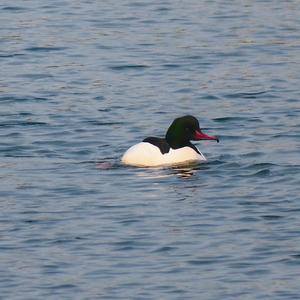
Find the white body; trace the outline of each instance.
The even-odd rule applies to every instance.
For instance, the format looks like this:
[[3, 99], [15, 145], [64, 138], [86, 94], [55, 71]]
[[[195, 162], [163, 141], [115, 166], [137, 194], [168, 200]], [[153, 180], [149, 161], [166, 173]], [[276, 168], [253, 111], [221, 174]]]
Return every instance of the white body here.
[[163, 166], [184, 164], [192, 162], [197, 162], [206, 161], [205, 156], [198, 150], [200, 154], [198, 153], [190, 147], [185, 147], [177, 149], [170, 149], [169, 153], [162, 154], [159, 148], [147, 142], [141, 142], [131, 147], [126, 151], [121, 159], [124, 164], [135, 166], [146, 167], [154, 167]]

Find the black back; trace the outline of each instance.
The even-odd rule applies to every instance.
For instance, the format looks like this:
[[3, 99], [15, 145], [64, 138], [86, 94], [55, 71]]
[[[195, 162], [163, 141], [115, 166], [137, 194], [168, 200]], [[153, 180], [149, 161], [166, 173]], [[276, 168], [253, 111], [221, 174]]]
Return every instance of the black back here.
[[147, 142], [159, 148], [162, 154], [168, 153], [170, 149], [170, 145], [167, 143], [166, 139], [162, 138], [152, 137], [147, 137], [147, 138], [143, 140], [143, 142]]
[[[143, 142], [147, 142], [159, 148], [160, 152], [163, 154], [165, 154], [169, 152], [171, 147], [170, 146], [167, 142], [166, 139], [162, 138], [154, 137], [147, 137], [147, 138], [143, 140]], [[194, 150], [199, 154], [200, 154], [199, 150], [193, 144], [189, 142], [182, 146], [183, 147], [188, 146], [186, 147], [190, 147]]]

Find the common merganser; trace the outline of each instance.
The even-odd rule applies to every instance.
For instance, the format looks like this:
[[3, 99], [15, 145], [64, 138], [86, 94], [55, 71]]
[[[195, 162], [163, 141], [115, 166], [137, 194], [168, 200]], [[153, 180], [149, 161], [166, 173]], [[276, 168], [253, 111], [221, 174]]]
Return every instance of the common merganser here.
[[189, 115], [188, 115], [175, 119], [167, 131], [165, 138], [152, 137], [148, 137], [141, 142], [130, 147], [124, 154], [121, 159], [122, 163], [133, 166], [142, 167], [153, 167], [178, 165], [206, 161], [205, 157], [196, 146], [189, 141], [194, 140], [215, 140], [219, 142], [218, 138], [214, 136], [209, 136], [201, 131], [198, 120], [194, 117]]

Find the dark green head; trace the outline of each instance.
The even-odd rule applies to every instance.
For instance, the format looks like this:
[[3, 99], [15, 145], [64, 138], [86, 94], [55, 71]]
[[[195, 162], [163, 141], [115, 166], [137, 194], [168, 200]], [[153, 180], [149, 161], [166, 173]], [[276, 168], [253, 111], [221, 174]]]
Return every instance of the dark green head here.
[[188, 115], [175, 119], [169, 128], [166, 134], [166, 140], [171, 147], [171, 148], [176, 149], [189, 145], [191, 140], [214, 140], [219, 141], [217, 137], [213, 136], [209, 136], [203, 133], [200, 128], [198, 120], [194, 117], [190, 115]]

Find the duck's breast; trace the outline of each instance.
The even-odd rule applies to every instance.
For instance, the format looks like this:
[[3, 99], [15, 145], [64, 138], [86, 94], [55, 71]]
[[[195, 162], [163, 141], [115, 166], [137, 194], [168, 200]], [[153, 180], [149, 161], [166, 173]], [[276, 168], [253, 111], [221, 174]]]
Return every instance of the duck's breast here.
[[187, 162], [204, 161], [207, 159], [205, 157], [198, 149], [199, 153], [198, 153], [193, 149], [190, 147], [186, 146], [178, 149], [170, 149], [169, 153], [165, 154], [165, 163], [168, 164], [179, 164]]

